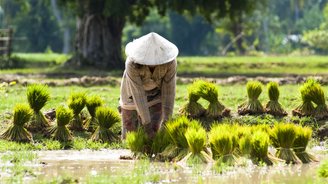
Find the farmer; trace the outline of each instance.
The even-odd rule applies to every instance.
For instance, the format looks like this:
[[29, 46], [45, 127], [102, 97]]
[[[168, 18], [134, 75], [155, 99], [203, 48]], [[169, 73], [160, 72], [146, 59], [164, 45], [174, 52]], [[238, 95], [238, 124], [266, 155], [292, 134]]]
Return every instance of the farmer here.
[[176, 58], [178, 54], [178, 49], [175, 45], [156, 33], [152, 32], [137, 39], [131, 42], [126, 45], [125, 52], [127, 57], [125, 65], [126, 67], [123, 76], [121, 84], [120, 106], [122, 119], [122, 137], [124, 140], [127, 132], [137, 130], [139, 126], [143, 127], [150, 138], [153, 138], [163, 123], [164, 123], [172, 116], [175, 96], [176, 74]]

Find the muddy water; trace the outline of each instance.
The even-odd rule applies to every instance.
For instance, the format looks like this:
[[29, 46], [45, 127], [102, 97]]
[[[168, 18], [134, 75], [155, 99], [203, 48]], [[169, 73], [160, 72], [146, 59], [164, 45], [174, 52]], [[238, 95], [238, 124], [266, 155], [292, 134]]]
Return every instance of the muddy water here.
[[[318, 178], [316, 173], [319, 163], [292, 165], [293, 166], [280, 165], [269, 167], [259, 167], [249, 164], [244, 167], [236, 167], [221, 174], [213, 171], [210, 166], [198, 168], [192, 168], [177, 164], [161, 163], [156, 162], [146, 165], [144, 174], [157, 174], [161, 183], [197, 183], [200, 181], [203, 183], [289, 183], [328, 183], [328, 181]], [[113, 176], [117, 176], [128, 175], [132, 173], [136, 166], [144, 164], [140, 161], [124, 160], [119, 159], [120, 155], [130, 155], [131, 153], [127, 150], [115, 150], [93, 151], [85, 150], [83, 151], [47, 151], [37, 152], [38, 156], [38, 163], [41, 163], [37, 170], [37, 179], [54, 178], [61, 176], [68, 176], [83, 182], [86, 176], [108, 175]], [[319, 154], [319, 160], [328, 159], [328, 154]]]

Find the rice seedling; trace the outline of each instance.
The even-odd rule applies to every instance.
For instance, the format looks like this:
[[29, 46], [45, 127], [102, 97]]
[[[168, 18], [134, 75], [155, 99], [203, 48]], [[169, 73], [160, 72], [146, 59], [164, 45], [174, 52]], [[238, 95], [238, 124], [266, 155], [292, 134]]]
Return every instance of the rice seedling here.
[[251, 138], [251, 148], [250, 153], [251, 159], [255, 164], [260, 165], [263, 163], [264, 163], [267, 165], [272, 165], [279, 160], [270, 155], [268, 151], [269, 143], [270, 142], [269, 135], [266, 133], [262, 131], [258, 131], [254, 132]]
[[277, 123], [272, 129], [270, 135], [271, 141], [273, 146], [277, 149], [276, 156], [281, 159], [284, 160], [287, 164], [291, 163], [295, 164], [296, 163], [300, 163], [300, 161], [295, 154], [295, 153], [292, 148], [296, 137], [297, 128], [296, 125], [289, 123]]
[[128, 147], [133, 153], [136, 158], [141, 158], [150, 154], [150, 148], [151, 142], [147, 134], [144, 130], [143, 128], [138, 128], [138, 130], [136, 131], [132, 131], [127, 133], [126, 138], [125, 140]]
[[252, 147], [251, 141], [251, 137], [252, 137], [250, 132], [243, 134], [239, 139], [239, 143], [238, 141], [240, 155], [247, 157], [249, 157], [251, 152], [251, 145]]
[[264, 109], [262, 105], [258, 99], [260, 95], [262, 92], [262, 85], [260, 82], [256, 81], [249, 81], [246, 86], [247, 90], [248, 97], [248, 101], [242, 104], [238, 107], [238, 114], [241, 115], [249, 114], [251, 115], [258, 114], [262, 114], [264, 113]]
[[90, 115], [90, 117], [86, 120], [85, 127], [87, 130], [91, 132], [95, 130], [95, 125], [96, 127], [97, 121], [96, 123], [97, 120], [95, 116], [96, 108], [101, 106], [105, 103], [104, 102], [99, 96], [91, 96], [86, 99], [86, 106]]
[[314, 117], [319, 120], [326, 119], [328, 116], [328, 109], [325, 100], [325, 95], [323, 90], [321, 86], [318, 82], [315, 82], [312, 87], [310, 91], [310, 95], [313, 102], [317, 105], [314, 110]]
[[86, 94], [83, 92], [74, 92], [76, 93], [71, 93], [71, 94], [68, 100], [68, 106], [73, 112], [73, 117], [70, 122], [69, 127], [71, 130], [82, 131], [84, 130], [83, 125], [82, 119], [80, 114], [86, 103]]
[[28, 105], [22, 104], [18, 104], [14, 107], [13, 118], [12, 123], [8, 128], [1, 136], [1, 138], [6, 140], [20, 142], [31, 142], [32, 140], [32, 134], [25, 129], [24, 126], [30, 119], [32, 115], [32, 112]]
[[225, 111], [224, 115], [229, 116], [230, 114], [230, 110], [224, 108], [226, 107], [218, 100], [218, 87], [214, 84], [210, 82], [204, 81], [199, 81], [198, 88], [198, 95], [209, 102], [209, 104], [207, 108], [206, 115], [211, 118], [218, 118], [222, 117], [224, 111]]
[[95, 131], [92, 135], [91, 138], [91, 140], [95, 141], [106, 142], [112, 142], [117, 141], [120, 139], [119, 138], [111, 129], [114, 125], [120, 122], [120, 117], [118, 113], [111, 109], [107, 107], [98, 107], [96, 110], [96, 117], [98, 121], [97, 122], [97, 127]]
[[318, 171], [317, 171], [319, 176], [323, 178], [328, 178], [328, 160], [324, 160], [326, 161], [322, 161], [324, 162], [320, 164]]
[[301, 116], [299, 117], [308, 116], [313, 116], [314, 110], [315, 108], [312, 102], [312, 100], [311, 91], [316, 82], [312, 79], [308, 79], [300, 88], [300, 90], [302, 101], [301, 105], [300, 105], [292, 111], [292, 114], [295, 116]]
[[68, 142], [72, 140], [73, 138], [70, 131], [69, 130], [66, 126], [69, 123], [73, 116], [73, 112], [69, 109], [66, 108], [62, 106], [61, 106], [56, 109], [56, 121], [57, 125], [54, 125], [50, 130], [51, 137], [55, 140], [57, 140], [61, 142]]
[[185, 133], [189, 127], [192, 127], [196, 129], [200, 129], [201, 127], [200, 123], [196, 120], [189, 120], [187, 117], [183, 116], [173, 120], [169, 121], [166, 123], [166, 127], [165, 127], [170, 139], [169, 138], [170, 143], [160, 155], [161, 155], [161, 157], [165, 159], [178, 161], [185, 157], [188, 153], [188, 148], [189, 148], [187, 140], [185, 136]]
[[278, 83], [274, 82], [271, 82], [267, 84], [268, 94], [270, 100], [269, 101], [266, 105], [265, 109], [266, 113], [270, 114], [274, 116], [286, 116], [287, 114], [287, 113], [282, 107], [278, 100], [279, 98], [280, 93], [278, 87]]
[[190, 129], [189, 127], [185, 133], [185, 136], [187, 140], [189, 148], [190, 153], [184, 158], [180, 161], [186, 163], [189, 165], [205, 163], [209, 163], [213, 161], [210, 155], [206, 152], [204, 151], [207, 151], [206, 144], [207, 137], [206, 132], [204, 128], [196, 129], [191, 127]]
[[48, 129], [50, 125], [48, 121], [45, 117], [41, 111], [41, 110], [46, 104], [50, 99], [50, 93], [48, 87], [44, 85], [38, 84], [32, 84], [34, 85], [29, 85], [27, 88], [27, 99], [31, 109], [33, 110], [33, 114], [28, 124], [27, 125], [27, 129], [32, 132], [40, 132], [44, 131]]
[[306, 148], [311, 138], [312, 134], [312, 129], [308, 127], [303, 127], [299, 126], [298, 128], [297, 126], [296, 137], [294, 141], [293, 148], [293, 149], [296, 155], [302, 162], [303, 163], [307, 163], [315, 161], [317, 161], [314, 156], [306, 152]]
[[[231, 126], [231, 125], [226, 123], [222, 124], [218, 123], [219, 122], [214, 122], [211, 127], [211, 129], [209, 135], [214, 134], [212, 135], [216, 134], [220, 134], [222, 132], [228, 132], [232, 131]], [[209, 141], [210, 147], [212, 154], [213, 159], [216, 160], [220, 157], [219, 151], [218, 153], [214, 148], [215, 147], [211, 145], [211, 141]]]
[[238, 147], [237, 135], [232, 131], [226, 128], [228, 127], [224, 125], [223, 126], [219, 125], [214, 125], [216, 126], [213, 126], [209, 134], [209, 141], [212, 152], [213, 159], [217, 160], [215, 164], [218, 165], [226, 164], [227, 165], [233, 165], [236, 163], [236, 159], [234, 153]]
[[[151, 153], [157, 155], [160, 157], [159, 153], [163, 152], [165, 149], [170, 143], [170, 138], [165, 128], [161, 128], [156, 134], [152, 141], [151, 148]], [[157, 158], [160, 160], [161, 160], [161, 158]]]
[[192, 84], [192, 85], [188, 87], [187, 92], [188, 90], [188, 102], [182, 106], [182, 107], [179, 111], [180, 114], [191, 118], [197, 118], [203, 116], [206, 111], [204, 107], [200, 104], [199, 105], [198, 101], [200, 98], [199, 94], [197, 93], [198, 83], [200, 82], [196, 81]]

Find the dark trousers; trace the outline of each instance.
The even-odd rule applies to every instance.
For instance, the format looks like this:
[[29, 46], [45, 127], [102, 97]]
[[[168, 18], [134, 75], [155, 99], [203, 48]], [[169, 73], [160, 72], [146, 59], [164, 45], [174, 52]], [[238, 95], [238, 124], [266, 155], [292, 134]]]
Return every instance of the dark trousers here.
[[[128, 110], [121, 108], [122, 124], [122, 139], [125, 139], [126, 135], [126, 133], [131, 131], [135, 131], [142, 125], [140, 116], [138, 114], [136, 110]], [[151, 119], [152, 128], [153, 128], [156, 133], [159, 129], [161, 125], [162, 117], [162, 107], [161, 102], [150, 107], [149, 108]]]

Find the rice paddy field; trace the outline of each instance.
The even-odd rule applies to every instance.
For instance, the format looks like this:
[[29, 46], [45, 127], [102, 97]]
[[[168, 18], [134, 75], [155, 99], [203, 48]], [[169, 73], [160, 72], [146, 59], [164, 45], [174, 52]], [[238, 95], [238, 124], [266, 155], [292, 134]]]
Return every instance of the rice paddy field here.
[[[18, 143], [0, 139], [0, 183], [327, 183], [328, 181], [319, 171], [325, 170], [328, 174], [328, 164], [324, 165], [328, 157], [328, 145], [327, 138], [318, 138], [318, 132], [321, 127], [327, 124], [326, 120], [317, 121], [313, 118], [306, 117], [302, 118], [294, 117], [291, 112], [302, 103], [300, 88], [308, 76], [313, 76], [321, 79], [326, 103], [328, 88], [325, 79], [328, 73], [328, 57], [320, 56], [294, 57], [276, 56], [266, 57], [182, 57], [178, 59], [178, 78], [173, 118], [180, 118], [179, 110], [188, 100], [188, 88], [194, 79], [203, 78], [216, 82], [218, 89], [218, 99], [223, 105], [231, 110], [231, 117], [222, 119], [218, 122], [236, 122], [246, 125], [267, 124], [272, 125], [276, 122], [290, 122], [310, 126], [313, 130], [313, 137], [309, 142], [307, 151], [316, 156], [319, 161], [307, 164], [289, 164], [281, 163], [271, 166], [253, 164], [250, 160], [241, 158], [236, 166], [223, 165], [215, 169], [213, 164], [203, 164], [187, 165], [181, 162], [170, 161], [160, 162], [156, 161], [152, 158], [144, 157], [133, 159], [133, 154], [125, 142], [105, 143], [90, 140], [91, 132], [73, 132], [73, 141], [66, 143], [46, 138], [39, 134], [33, 134], [34, 143]], [[78, 71], [60, 67], [69, 56], [54, 54], [16, 54], [21, 64], [16, 68], [0, 70], [0, 133], [4, 132], [12, 122], [14, 105], [18, 103], [28, 103], [26, 95], [27, 84], [36, 83], [44, 83], [49, 85], [50, 99], [41, 111], [45, 113], [62, 105], [66, 106], [71, 93], [78, 92], [84, 92], [89, 96], [96, 95], [102, 98], [105, 106], [117, 111], [121, 71], [110, 72], [82, 69]], [[247, 101], [246, 81], [262, 76], [263, 82], [280, 79], [280, 93], [279, 102], [289, 114], [283, 118], [276, 118], [270, 115], [249, 116], [238, 116], [238, 106]], [[263, 90], [258, 99], [263, 106], [269, 101], [268, 92], [264, 84]], [[107, 80], [96, 83], [80, 79], [86, 76], [91, 77], [96, 76]], [[114, 133], [119, 135], [122, 126], [118, 123], [112, 127]], [[205, 100], [200, 98], [199, 103], [205, 107], [210, 104]], [[228, 81], [236, 76], [242, 76], [242, 80]], [[269, 152], [273, 154], [277, 151], [270, 145]], [[87, 109], [83, 108], [82, 114], [88, 115]]]

